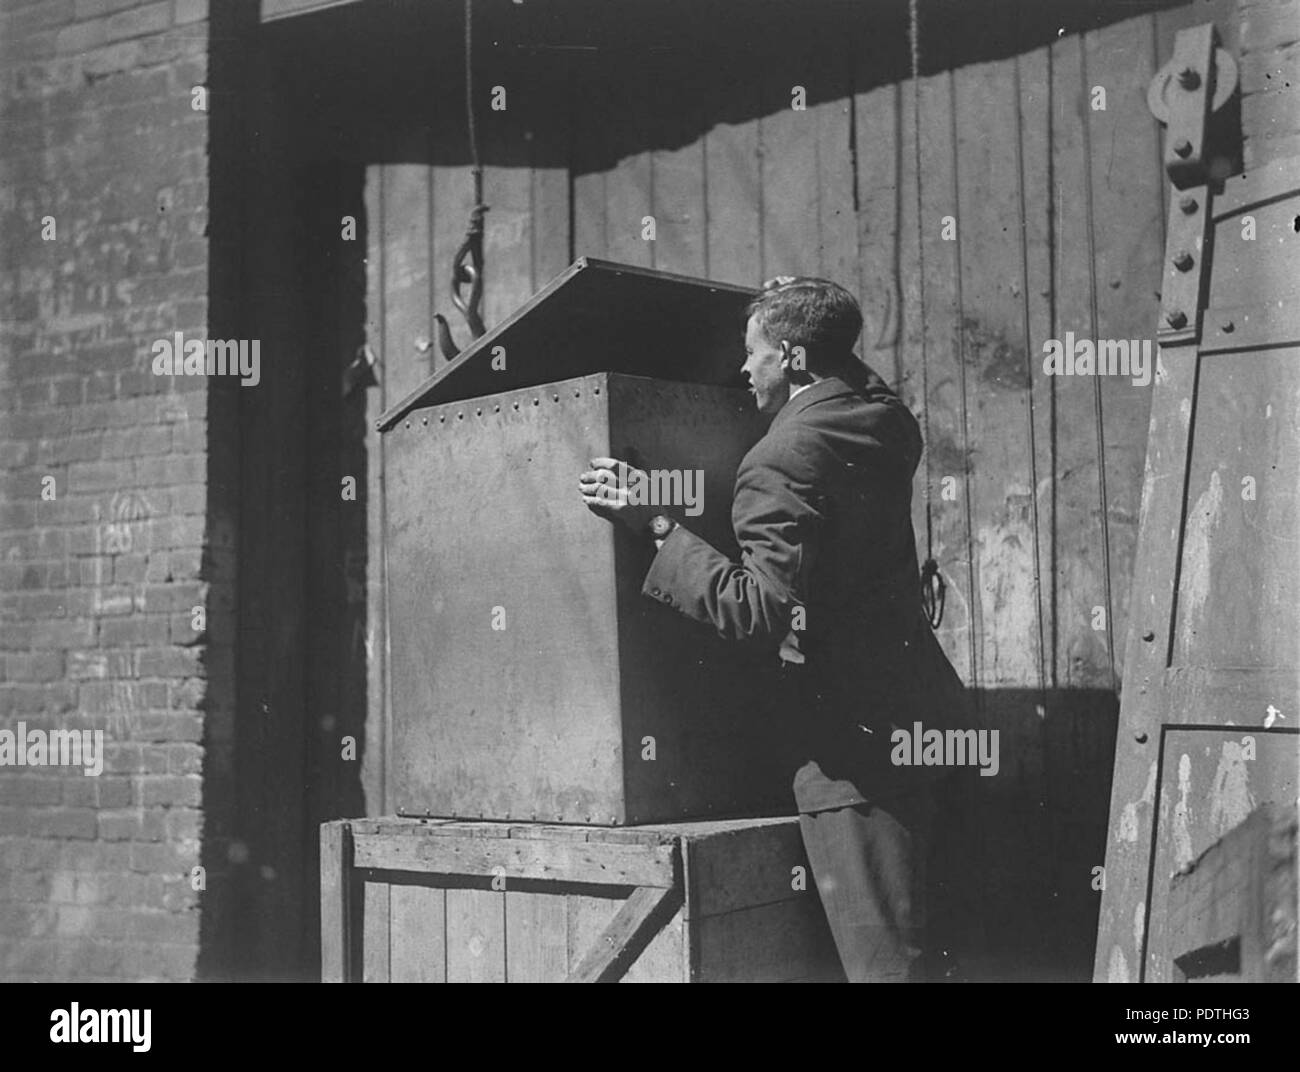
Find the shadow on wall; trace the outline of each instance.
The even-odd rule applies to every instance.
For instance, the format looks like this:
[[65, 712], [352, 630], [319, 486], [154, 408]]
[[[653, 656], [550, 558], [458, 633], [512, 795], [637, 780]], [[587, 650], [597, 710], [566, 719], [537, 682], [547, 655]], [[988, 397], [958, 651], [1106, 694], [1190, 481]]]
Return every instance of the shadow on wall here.
[[[204, 577], [213, 585], [208, 641], [202, 860], [208, 888], [202, 893], [199, 974], [202, 979], [313, 979], [319, 977], [318, 829], [326, 819], [366, 814], [360, 772], [366, 755], [368, 518], [365, 391], [341, 392], [342, 372], [364, 339], [366, 234], [362, 212], [355, 241], [341, 242], [338, 206], [363, 204], [363, 167], [320, 157], [302, 146], [306, 124], [282, 84], [284, 72], [257, 27], [257, 3], [214, 5], [209, 79], [213, 106], [210, 176], [210, 337], [260, 340], [261, 383], [215, 393], [209, 420], [209, 545]], [[355, 496], [345, 494], [344, 476], [354, 480]]]
[[980, 728], [998, 730], [1000, 764], [997, 776], [983, 777], [973, 770], [961, 771], [946, 789], [944, 820], [936, 835], [935, 896], [931, 924], [936, 941], [949, 951], [966, 981], [1088, 981], [1091, 977], [1101, 892], [1100, 877], [1105, 853], [1118, 703], [1113, 693], [1099, 689], [1047, 690], [977, 689]]

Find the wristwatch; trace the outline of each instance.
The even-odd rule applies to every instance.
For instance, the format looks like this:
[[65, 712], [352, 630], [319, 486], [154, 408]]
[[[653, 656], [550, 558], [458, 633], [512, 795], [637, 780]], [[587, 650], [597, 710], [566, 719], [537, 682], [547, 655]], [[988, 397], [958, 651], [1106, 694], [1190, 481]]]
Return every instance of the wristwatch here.
[[666, 538], [678, 524], [666, 514], [658, 514], [650, 519], [649, 528], [652, 537], [657, 540]]

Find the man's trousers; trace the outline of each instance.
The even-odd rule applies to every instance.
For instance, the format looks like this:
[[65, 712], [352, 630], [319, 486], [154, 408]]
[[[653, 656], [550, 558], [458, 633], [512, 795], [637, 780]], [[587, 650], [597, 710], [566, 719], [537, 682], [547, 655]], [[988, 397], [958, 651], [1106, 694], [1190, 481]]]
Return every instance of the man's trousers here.
[[920, 981], [924, 968], [927, 880], [935, 810], [933, 791], [927, 787], [883, 801], [800, 814], [799, 820], [806, 853], [845, 974], [849, 982], [891, 982]]

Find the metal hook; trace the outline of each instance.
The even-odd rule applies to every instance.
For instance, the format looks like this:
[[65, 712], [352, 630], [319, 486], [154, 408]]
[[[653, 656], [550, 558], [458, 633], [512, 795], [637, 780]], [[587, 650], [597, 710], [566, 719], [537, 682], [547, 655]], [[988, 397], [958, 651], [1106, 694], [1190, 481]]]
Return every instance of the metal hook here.
[[[454, 258], [451, 279], [452, 301], [465, 320], [474, 339], [481, 337], [486, 331], [480, 312], [483, 292], [483, 253], [484, 215], [489, 207], [480, 201], [473, 207], [465, 236]], [[436, 327], [440, 349], [445, 359], [450, 360], [458, 355], [459, 349], [455, 344], [445, 317], [435, 313]], [[466, 284], [470, 285], [468, 297], [463, 296], [462, 289]]]

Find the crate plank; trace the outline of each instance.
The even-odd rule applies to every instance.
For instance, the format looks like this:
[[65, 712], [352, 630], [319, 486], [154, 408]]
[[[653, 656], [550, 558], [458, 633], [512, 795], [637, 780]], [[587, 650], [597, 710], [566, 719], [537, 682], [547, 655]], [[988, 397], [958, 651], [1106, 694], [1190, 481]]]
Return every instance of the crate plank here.
[[620, 897], [595, 896], [588, 894], [571, 894], [565, 897], [567, 920], [566, 944], [568, 961], [567, 966], [568, 972], [573, 971], [600, 934], [617, 913], [623, 901]]
[[321, 962], [322, 980], [326, 982], [342, 982], [346, 980], [349, 937], [348, 933], [349, 887], [351, 881], [352, 861], [350, 857], [351, 841], [347, 823], [343, 822], [322, 823], [320, 834], [321, 940]]
[[[692, 880], [696, 895], [690, 911], [691, 918], [713, 916], [742, 908], [806, 897], [813, 884], [797, 820], [788, 819], [779, 824], [755, 825], [718, 833], [693, 841]], [[793, 887], [795, 867], [803, 867], [806, 890], [801, 892]]]
[[803, 899], [753, 907], [694, 921], [699, 948], [695, 982], [778, 982], [811, 977], [833, 977], [838, 962], [825, 918], [815, 893], [810, 891]]
[[642, 887], [635, 890], [619, 908], [615, 915], [583, 954], [569, 976], [569, 982], [605, 982], [619, 980], [659, 931], [665, 921], [675, 914], [678, 898], [677, 891]]
[[679, 907], [676, 912], [656, 935], [633, 963], [620, 981], [624, 983], [655, 983], [684, 981], [684, 955], [683, 951], [687, 930], [684, 909]]
[[447, 945], [446, 950], [446, 982], [504, 982], [506, 978], [505, 939], [505, 895], [501, 892], [473, 889], [451, 889], [446, 892]]
[[647, 847], [519, 839], [467, 837], [413, 837], [397, 834], [378, 834], [359, 839], [355, 848], [356, 866], [427, 873], [491, 876], [501, 867], [510, 879], [562, 879], [568, 881], [634, 886], [668, 887], [674, 883], [673, 845]]
[[446, 891], [422, 886], [394, 884], [390, 890], [390, 952], [391, 982], [447, 982]]
[[365, 881], [364, 886], [363, 947], [362, 982], [390, 982], [390, 885], [386, 882]]
[[506, 982], [562, 982], [568, 971], [567, 924], [567, 904], [564, 895], [507, 890], [505, 894]]

